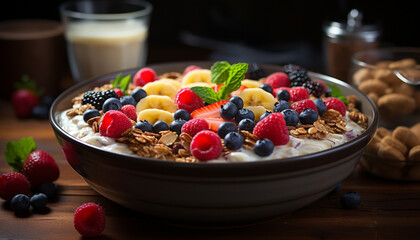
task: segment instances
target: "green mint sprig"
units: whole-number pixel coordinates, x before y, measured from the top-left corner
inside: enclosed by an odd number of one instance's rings
[[[111,84],[113,88],[119,88],[123,93],[125,95],[127,94],[127,90],[130,82],[131,80],[131,75],[128,75],[124,77],[122,73],[121,73],[117,75],[117,77],[113,80],[111,80]]]
[[[13,141],[8,141],[6,144],[6,150],[4,154],[7,162],[12,169],[17,172],[18,171],[22,168],[23,164],[27,157],[32,151],[36,150],[36,144],[33,138],[31,137],[27,137],[29,138],[22,138],[18,141],[17,142]]]
[[[232,92],[239,89],[241,85],[241,81],[245,78],[245,75],[248,69],[248,63],[238,63],[231,65],[225,61],[219,61],[214,63],[210,70],[211,70],[211,82],[212,82],[218,85],[224,84],[217,93],[215,90],[209,87],[199,86],[191,87],[191,90],[199,96],[205,103],[211,104],[220,101],[225,100],[228,95]]]
[[[333,85],[327,84],[328,87],[331,88],[332,92],[331,90],[331,97],[334,97],[339,99],[343,101],[346,105],[348,104],[348,100],[343,94],[340,89],[340,88],[335,85]]]

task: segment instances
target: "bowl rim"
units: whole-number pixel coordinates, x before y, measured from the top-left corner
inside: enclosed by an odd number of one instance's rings
[[[385,67],[379,67],[373,64],[368,63],[365,61],[359,60],[361,55],[369,54],[369,53],[373,54],[373,53],[377,54],[390,53],[401,53],[414,54],[418,54],[418,55],[420,59],[420,48],[416,47],[381,47],[383,48],[374,49],[362,50],[357,52],[353,54],[351,58],[352,62],[355,66],[367,68],[372,70],[379,69],[389,69]],[[385,59],[379,58],[380,61],[385,60],[387,59]],[[400,59],[395,59],[395,61],[402,60]]]
[[[356,145],[365,138],[372,138],[378,124],[379,114],[377,109],[372,100],[359,90],[349,84],[332,77],[319,73],[308,71],[309,76],[312,77],[324,79],[341,86],[348,88],[364,97],[372,111],[372,118],[371,123],[365,131],[357,137],[341,145],[321,151],[305,155],[286,158],[265,160],[261,161],[233,162],[213,162],[209,163],[205,162],[189,163],[164,160],[144,157],[121,153],[115,153],[86,143],[77,138],[72,136],[59,126],[56,120],[56,109],[58,104],[71,93],[76,92],[76,90],[87,85],[111,79],[118,74],[133,74],[140,68],[132,68],[106,74],[78,83],[62,92],[55,100],[52,105],[49,114],[49,120],[54,132],[69,142],[89,151],[94,151],[100,155],[110,157],[114,159],[118,157],[120,161],[124,160],[133,163],[141,163],[149,166],[158,167],[163,167],[191,169],[201,169],[224,170],[228,171],[234,169],[254,169],[257,171],[265,166],[278,166],[276,165],[286,166],[292,164],[302,163],[306,166],[318,166],[329,163],[337,162],[337,159],[322,158],[326,153],[330,154],[341,151],[349,147]],[[178,62],[167,62],[148,65],[144,67],[154,68],[185,67],[192,64],[199,65],[206,65],[214,63],[214,61],[180,61]],[[266,64],[259,64],[264,68],[282,69],[282,65]],[[315,158],[321,159],[322,163],[314,162]]]

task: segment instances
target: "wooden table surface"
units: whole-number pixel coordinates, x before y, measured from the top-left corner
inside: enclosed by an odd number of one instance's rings
[[[4,157],[6,142],[10,140],[16,141],[21,138],[31,136],[36,140],[37,148],[49,152],[58,163],[61,173],[56,183],[59,187],[59,195],[56,201],[48,203],[49,210],[45,213],[33,213],[23,219],[16,216],[0,198],[0,239],[81,239],[81,235],[75,230],[73,223],[73,214],[76,208],[86,202],[96,202],[103,206],[106,213],[106,229],[98,239],[253,239],[420,239],[420,182],[396,182],[377,178],[362,171],[359,167],[345,180],[341,191],[327,196],[306,207],[269,221],[236,228],[218,229],[202,229],[181,227],[150,219],[118,205],[99,195],[87,185],[84,181],[67,163],[59,145],[55,140],[52,128],[47,120],[37,120],[33,119],[21,120],[16,119],[9,104],[0,102],[0,111],[0,174],[11,171]],[[340,196],[350,190],[358,192],[362,198],[362,202],[358,209],[351,210],[342,209],[340,205]]]

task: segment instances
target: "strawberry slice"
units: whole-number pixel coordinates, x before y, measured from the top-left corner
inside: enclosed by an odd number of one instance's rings
[[[241,85],[241,87],[239,89],[232,92],[231,93],[232,98],[233,96],[237,96],[238,95],[248,87],[244,85]]]
[[[211,117],[209,118],[205,118],[209,125],[209,129],[215,132],[217,132],[220,125],[225,122],[232,122],[236,124],[237,123],[233,120],[227,120],[220,117]]]
[[[220,107],[224,104],[228,102],[228,100],[223,100],[197,109],[192,112],[190,116],[192,117],[190,118],[205,118],[203,119],[215,117],[220,117]]]
[[[220,91],[221,87],[225,85],[226,84],[221,84],[217,85],[212,87],[212,88],[216,93]]]

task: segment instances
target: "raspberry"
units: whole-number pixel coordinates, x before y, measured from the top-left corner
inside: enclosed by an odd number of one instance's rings
[[[102,207],[94,203],[85,203],[77,208],[74,214],[74,227],[82,236],[87,237],[93,237],[98,236],[104,231],[106,223],[106,218],[105,213]]]
[[[175,103],[177,104],[177,108],[180,109],[184,109],[191,113],[195,110],[204,106],[204,104],[201,98],[189,88],[180,88],[176,94],[175,99]]]
[[[346,106],[344,103],[344,102],[337,98],[331,97],[324,99],[324,102],[327,108],[327,110],[329,109],[333,109],[339,112],[340,112],[341,115],[344,116],[346,115]]]
[[[290,97],[289,101],[296,102],[294,101],[299,101],[304,99],[308,99],[309,98],[309,94],[307,90],[305,88],[301,87],[294,87],[289,90],[290,96]]]
[[[205,161],[213,159],[218,158],[222,152],[222,148],[223,149],[220,137],[214,132],[209,130],[204,130],[195,135],[191,141],[190,150],[193,156],[202,161]]]
[[[302,85],[306,90],[307,88],[308,93],[311,94],[317,98],[318,98],[324,93],[324,89],[323,85],[318,82],[312,81],[308,82],[307,82]]]
[[[293,103],[294,104],[291,104],[290,108],[294,110],[299,114],[305,109],[312,109],[318,113],[317,108],[315,104],[312,100],[308,99],[304,99]]]
[[[281,87],[289,87],[290,83],[289,77],[286,73],[282,72],[275,72],[277,73],[270,74],[264,81],[264,83],[270,85],[273,89]]]
[[[113,90],[118,96],[120,98],[124,95],[121,89],[117,88],[113,88]]]
[[[123,113],[119,111],[115,110],[111,110],[107,112],[106,112],[101,121],[99,129],[100,133],[101,136],[105,136],[113,138],[117,138],[128,129],[132,127],[132,124],[130,119]]]
[[[272,113],[257,123],[252,133],[259,138],[265,138],[269,139],[276,145],[283,145],[289,142],[289,133],[283,115],[280,113]]]
[[[310,81],[310,79],[307,73],[306,69],[297,69],[289,73],[290,87],[301,86],[306,82]]]
[[[194,65],[190,65],[186,67],[183,73],[184,76],[189,72],[196,69],[202,69],[201,67]]]
[[[147,67],[140,69],[135,75],[133,81],[134,85],[137,86],[143,87],[146,84],[150,82],[152,82],[158,79],[156,72],[153,69]]]
[[[101,110],[102,110],[102,107],[105,101],[110,98],[118,98],[118,94],[113,90],[107,90],[105,91],[89,91],[85,93],[82,99],[82,104],[86,104],[88,103],[94,106],[96,109]]]
[[[133,105],[127,104],[129,105],[124,105],[121,109],[120,111],[124,113],[124,114],[132,120],[135,121],[137,120],[137,116],[136,109]]]
[[[28,181],[24,175],[20,173],[16,172],[11,172],[7,173],[4,173],[0,178],[0,197],[6,201],[10,201],[14,196],[18,194],[22,194],[29,195],[30,191],[30,185]]]
[[[181,132],[185,132],[189,134],[189,135],[193,137],[198,133],[201,131],[210,129],[209,128],[209,125],[207,121],[205,119],[199,118],[195,118],[188,121],[182,126],[181,131]]]

